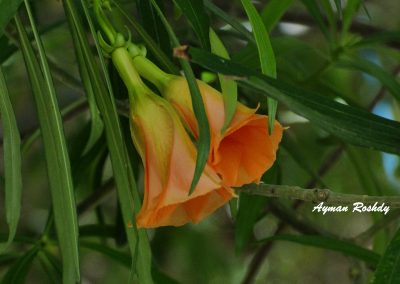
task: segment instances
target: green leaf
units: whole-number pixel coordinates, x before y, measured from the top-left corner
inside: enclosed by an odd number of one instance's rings
[[[39,251],[38,256],[39,261],[48,277],[51,283],[52,283],[56,284],[61,283],[62,279],[61,278],[61,274],[62,274],[60,265],[57,259],[56,259],[49,253],[45,251]]]
[[[342,139],[347,142],[357,145],[391,153],[400,154],[400,123],[377,116],[359,108],[346,105],[337,102],[325,96],[309,91],[304,90],[276,79],[264,76],[253,70],[248,69],[240,65],[219,57],[208,52],[194,48],[190,48],[188,52],[192,61],[201,65],[215,72],[244,77],[238,82],[244,86],[252,89],[266,95],[267,94],[284,104],[291,110],[308,119],[316,125]]]
[[[140,16],[140,20],[143,28],[147,31],[148,35],[154,40],[160,49],[172,55],[172,52],[168,34],[159,17],[155,11],[151,4],[148,0],[136,0],[137,8]],[[162,7],[163,3],[161,0],[157,0],[158,4]]]
[[[311,15],[314,19],[324,36],[329,39],[329,31],[319,7],[317,1],[313,0],[301,0],[301,1],[306,7]]]
[[[174,3],[178,6],[189,22],[193,28],[200,41],[202,47],[210,50],[209,32],[209,28],[210,28],[208,15],[206,14],[203,3],[203,0],[198,0],[194,1],[190,0],[174,0]]]
[[[102,134],[104,129],[104,125],[102,120],[96,103],[94,91],[93,87],[91,83],[89,74],[86,66],[81,48],[77,48],[76,51],[79,69],[82,80],[87,98],[88,103],[91,117],[90,124],[91,124],[89,137],[83,150],[81,155],[85,155],[96,143],[100,138]],[[72,29],[72,35],[74,42],[78,42],[78,38],[74,29]]]
[[[348,1],[346,4],[346,6],[343,11],[343,12],[342,33],[345,34],[347,33],[350,27],[355,13],[356,13],[360,6],[361,2],[361,0],[354,0],[352,1]]]
[[[244,38],[251,42],[255,43],[254,37],[253,36],[236,18],[232,17],[224,11],[218,7],[213,4],[210,0],[204,0],[204,6],[212,13],[228,24],[240,34],[244,36]]]
[[[328,237],[309,235],[277,235],[258,241],[261,243],[272,241],[288,241],[300,244],[326,249],[339,252],[356,258],[374,266],[376,266],[380,258],[380,255],[372,251],[359,246],[352,243],[348,241],[336,239]]]
[[[218,74],[218,76],[221,87],[224,104],[225,119],[223,127],[221,131],[223,133],[230,123],[234,115],[236,109],[237,101],[237,85],[235,81],[227,78],[223,74]],[[211,51],[215,54],[224,58],[230,58],[228,53],[223,43],[213,29],[210,28],[210,39]]]
[[[98,243],[86,241],[80,241],[80,246],[100,253],[119,263],[127,268],[131,268],[131,256],[125,253]],[[155,282],[155,283],[170,284],[177,284],[178,282],[167,275],[166,275],[153,266],[152,267],[152,272]]]
[[[261,16],[261,17],[266,28],[268,32],[271,32],[272,30],[276,25],[284,14],[292,4],[293,0],[272,0],[268,2],[268,4],[262,9]]]
[[[292,137],[291,133],[286,133],[284,139],[282,139],[281,144],[281,145],[285,151],[286,150],[296,163],[314,179],[318,181],[318,182],[321,186],[326,187],[321,178],[315,171],[313,166],[307,158],[306,154],[301,147],[298,147],[299,143],[295,138],[297,137]]]
[[[391,43],[395,44],[400,42],[400,33],[397,31],[381,31],[368,35],[367,35],[362,38],[351,46],[352,47],[358,48],[367,46],[387,43]]]
[[[386,250],[377,267],[376,271],[374,275],[373,284],[396,284],[400,282],[400,229],[398,229],[395,235]]]
[[[21,167],[21,152],[20,147],[21,141],[16,119],[9,96],[4,75],[0,65],[0,116],[2,121],[3,139],[4,175],[5,183],[5,200],[6,218],[9,229],[9,236],[6,243],[0,245],[0,252],[6,249],[12,242],[15,236],[20,215],[21,207],[22,178]]]
[[[376,64],[369,61],[355,58],[342,58],[337,61],[336,66],[350,69],[354,69],[359,70],[368,74],[374,77],[380,81],[399,102],[400,100],[400,83],[398,83],[395,77],[391,74],[385,71],[383,68]]]
[[[251,2],[251,0],[240,0],[245,10],[248,17],[253,30],[254,37],[256,42],[261,68],[262,73],[266,75],[271,77],[276,78],[276,60],[267,29],[257,11]],[[268,103],[268,111],[269,119],[268,117],[269,133],[271,134],[273,130],[274,124],[277,108],[277,101],[273,99],[268,97],[267,99]]]
[[[18,284],[22,284],[26,283],[27,277],[33,261],[39,251],[39,246],[35,246],[27,252],[22,256],[12,265],[4,276],[1,282],[3,284],[11,284],[9,283]]]
[[[0,38],[1,38],[4,32],[5,28],[9,22],[14,16],[17,12],[19,7],[23,1],[21,0],[1,0],[0,3]]]
[[[127,155],[127,150],[125,145],[117,112],[110,82],[104,60],[100,55],[100,69],[93,55],[79,16],[78,10],[73,0],[63,0],[64,4],[70,26],[75,30],[78,41],[75,48],[81,48],[82,52],[95,95],[96,101],[104,122],[106,137],[110,155],[115,181],[117,187],[118,199],[120,203],[131,255],[136,255],[134,266],[139,279],[141,283],[153,283],[151,272],[151,253],[147,235],[145,229],[136,229],[135,214],[140,210],[140,200],[135,181],[132,168]],[[95,29],[89,14],[87,4],[83,1],[81,3],[92,34],[96,35]],[[94,37],[98,54],[102,54],[96,37]]]
[[[191,95],[193,109],[197,120],[199,132],[199,136],[197,148],[197,154],[195,171],[189,192],[190,195],[194,191],[203,171],[208,159],[210,148],[210,129],[203,101],[192,69],[189,63],[185,60],[179,59],[187,81]],[[174,47],[178,47],[180,44],[174,32],[162,12],[157,5],[156,0],[151,0],[153,4],[168,32]],[[206,41],[209,42],[208,36]]]
[[[126,267],[129,269],[131,266],[132,260],[131,255],[122,252],[112,248],[108,247],[103,244],[96,243],[91,241],[85,241],[81,240],[80,243],[81,247],[82,247],[96,251],[105,255]]]
[[[336,9],[339,16],[340,17],[342,17],[342,7],[341,0],[337,0],[333,1],[335,2]]]
[[[43,141],[47,166],[47,169],[51,192],[52,202],[59,243],[63,261],[63,280],[67,283],[71,283],[79,281],[80,277],[79,267],[78,236],[78,226],[74,193],[71,174],[70,163],[67,151],[66,143],[55,91],[43,47],[35,26],[31,12],[26,0],[25,4],[27,8],[29,18],[37,45],[39,53],[40,65],[36,58],[30,42],[21,21],[19,17],[15,18],[20,41],[21,48],[34,94],[36,105]]]

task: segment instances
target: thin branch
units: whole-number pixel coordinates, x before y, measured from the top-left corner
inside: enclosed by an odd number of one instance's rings
[[[373,196],[353,194],[338,193],[327,189],[305,189],[297,186],[279,185],[273,185],[261,183],[259,184],[252,184],[236,189],[237,194],[242,192],[247,194],[289,199],[317,203],[324,202],[325,205],[351,205],[356,202],[362,202],[365,206],[372,205],[376,203],[383,203],[391,208],[400,208],[400,196]]]

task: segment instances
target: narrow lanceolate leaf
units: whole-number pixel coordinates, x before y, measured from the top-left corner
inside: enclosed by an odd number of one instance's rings
[[[321,248],[336,251],[354,257],[374,266],[376,266],[380,258],[380,255],[372,251],[359,246],[352,243],[348,241],[336,239],[328,237],[309,235],[277,235],[260,241],[260,242],[275,241],[279,240],[284,241],[288,241],[300,244]]]
[[[350,69],[355,69],[366,73],[374,77],[381,82],[398,101],[400,101],[400,84],[393,75],[387,72],[380,66],[376,64],[369,61],[355,58],[341,58],[336,64],[336,66],[345,68]]]
[[[218,76],[220,83],[223,97],[224,105],[225,119],[223,127],[221,132],[224,132],[230,123],[232,119],[236,109],[237,101],[237,84],[233,79],[229,79],[222,74],[218,74]],[[212,53],[228,59],[230,58],[228,53],[223,43],[213,29],[210,28],[210,39],[211,49]]]
[[[134,262],[135,271],[131,274],[137,274],[140,283],[153,283],[151,272],[151,253],[146,231],[142,229],[140,230],[136,229],[135,214],[140,210],[140,198],[137,190],[132,167],[127,155],[127,150],[124,142],[120,124],[113,97],[111,85],[109,81],[104,60],[100,57],[101,66],[99,67],[94,56],[91,52],[91,49],[76,6],[74,1],[70,0],[63,0],[67,14],[67,18],[76,35],[78,42],[75,43],[76,48],[81,48],[84,61],[86,65],[99,110],[103,118],[107,142],[111,160],[115,182],[117,187],[118,198],[120,203],[131,255]],[[86,18],[88,21],[92,34],[96,34],[91,20],[86,2],[81,2]],[[101,54],[101,50],[95,37],[97,51]]]
[[[308,91],[286,83],[263,75],[255,71],[244,67],[200,49],[190,48],[188,52],[193,62],[198,63],[207,68],[215,72],[242,77],[239,83],[244,86],[257,91],[262,94],[271,96],[287,106],[291,110],[308,119],[316,125],[349,143],[382,151],[391,153],[400,154],[400,123],[377,116],[359,108],[339,103],[332,99],[314,92]]]
[[[0,39],[2,35],[3,35],[5,27],[16,13],[18,9],[22,2],[22,0],[0,0]]]
[[[164,26],[162,24],[158,15],[154,10],[153,6],[151,4],[148,0],[136,0],[137,7],[139,14],[142,27],[146,30],[149,35],[156,43],[159,48],[168,54],[170,54],[172,60],[172,52],[170,43],[169,38]],[[163,0],[157,0],[159,5],[163,4]]]
[[[86,64],[84,63],[84,59],[81,48],[77,48],[76,51],[81,76],[88,102],[91,117],[90,124],[91,124],[89,137],[84,149],[81,155],[85,155],[96,143],[103,133],[104,125],[102,120],[96,103],[94,91],[90,81],[90,76],[89,76]],[[74,41],[78,43],[76,32],[72,31],[72,36]]]
[[[185,60],[180,58],[180,62],[188,83],[189,89],[191,93],[192,103],[193,109],[197,120],[199,131],[199,138],[198,140],[196,165],[194,174],[190,189],[189,190],[189,195],[193,192],[200,178],[208,159],[210,148],[210,130],[208,121],[205,110],[204,104],[192,69],[189,63]],[[162,12],[157,5],[156,0],[151,0],[155,8],[168,32],[174,47],[178,47],[180,44],[174,32]],[[209,42],[208,36],[206,41]]]
[[[343,11],[342,31],[343,34],[346,34],[348,31],[351,25],[353,18],[355,14],[359,8],[361,4],[361,0],[352,0],[354,1],[350,1],[346,2],[346,6]]]
[[[39,247],[38,246],[34,246],[34,247],[25,253],[25,254],[18,258],[18,260],[12,265],[4,276],[1,282],[1,284],[7,284],[11,283],[16,284],[22,284],[27,283],[27,276],[32,265],[32,263],[37,255],[39,251]]]
[[[197,1],[189,0],[173,0],[180,9],[187,19],[193,28],[200,41],[202,47],[210,50],[209,33],[209,19],[203,4],[203,0],[195,0]]]
[[[27,2],[25,2],[39,52],[40,64],[37,60],[25,30],[19,17],[15,18],[20,41],[21,50],[24,57],[34,96],[42,135],[52,200],[52,204],[57,232],[63,263],[63,279],[65,283],[72,283],[79,282],[80,277],[79,266],[78,237],[78,227],[74,194],[70,165],[60,113],[57,103],[56,93],[54,88],[41,41],[39,37]]]
[[[256,9],[251,2],[251,0],[241,0],[243,6],[245,10],[251,24],[257,47],[258,51],[261,68],[262,73],[266,75],[271,77],[276,78],[276,61],[275,57],[269,36],[268,32],[259,14]],[[271,134],[273,130],[274,122],[275,117],[277,108],[277,101],[273,99],[268,97],[267,99],[268,103],[269,127],[269,133]]]
[[[316,23],[319,27],[321,31],[327,39],[328,37],[329,39],[329,31],[327,26],[324,20],[324,18],[320,10],[318,3],[318,1],[314,0],[301,0],[306,7],[307,7],[308,11],[314,19]]]
[[[3,135],[3,155],[4,159],[5,199],[6,218],[9,228],[9,236],[6,244],[0,244],[0,252],[4,250],[14,239],[20,215],[21,203],[22,180],[21,167],[21,155],[20,146],[21,142],[16,120],[8,92],[3,72],[0,65],[0,118],[2,123]]]
[[[246,39],[250,42],[256,43],[252,34],[252,33],[247,30],[242,23],[241,23],[235,18],[231,16],[223,10],[221,9],[217,6],[213,4],[211,0],[204,0],[204,6],[212,13],[223,21],[228,24]]]
[[[271,32],[273,28],[274,28],[281,18],[291,5],[293,1],[294,0],[272,0],[268,2],[268,3],[263,9],[261,13],[261,17],[268,32]]]
[[[391,284],[400,283],[400,228],[396,233],[386,250],[377,267],[374,277],[373,284]]]

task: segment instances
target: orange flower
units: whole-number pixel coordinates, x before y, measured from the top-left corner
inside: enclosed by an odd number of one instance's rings
[[[213,170],[207,165],[194,192],[189,197],[188,193],[195,169],[196,149],[177,114],[170,104],[162,98],[157,96],[149,91],[145,94],[136,95],[131,107],[132,136],[135,145],[143,161],[145,170],[145,188],[143,204],[141,209],[137,216],[137,226],[147,228],[171,225],[179,226],[189,222],[197,223],[230,200],[234,195],[232,189],[222,186],[221,180]]]
[[[239,102],[232,120],[224,133],[220,133],[225,119],[223,99],[222,96],[218,91],[201,81],[197,81],[203,99],[211,130],[211,151],[209,160],[209,164],[222,176],[224,183],[230,186],[239,186],[253,182],[259,182],[263,173],[271,167],[276,158],[276,152],[282,137],[282,127],[276,120],[271,137],[268,133],[268,116],[255,114],[256,109],[251,109],[240,103]],[[186,123],[197,138],[198,133],[197,122],[192,107],[191,98],[187,82],[183,77],[174,77],[165,86],[162,91],[165,98],[171,102],[179,112]]]

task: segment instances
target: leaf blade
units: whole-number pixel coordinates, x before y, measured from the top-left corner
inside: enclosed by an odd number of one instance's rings
[[[51,77],[44,53],[44,50],[39,37],[27,2],[25,2],[33,31],[38,46],[41,70],[35,56],[30,42],[21,21],[19,17],[15,17],[18,32],[22,50],[32,86],[38,112],[39,123],[43,137],[48,174],[55,217],[55,221],[63,260],[63,279],[67,282],[74,282],[79,281],[80,277],[79,269],[78,234],[78,226],[70,163],[66,147],[66,143],[62,125],[60,112],[58,106],[55,92]]]
[[[269,36],[269,34],[259,14],[251,2],[251,0],[240,0],[245,10],[251,24],[258,52],[261,68],[262,73],[266,75],[271,77],[276,78],[277,73],[275,56]],[[268,106],[268,119],[269,133],[271,134],[273,130],[274,124],[277,108],[277,101],[269,97],[267,98]]]
[[[399,283],[400,279],[400,230],[397,230],[392,240],[386,250],[377,267],[377,269],[374,275],[374,278],[372,283],[377,284],[390,284]]]
[[[321,248],[327,249],[343,253],[364,261],[370,264],[376,266],[380,258],[380,255],[372,251],[359,246],[347,241],[326,237],[315,235],[276,235],[263,240],[259,241],[260,243],[268,241],[276,241],[274,240],[288,241],[300,244]]]
[[[20,215],[21,207],[22,180],[21,163],[21,148],[20,150],[21,140],[16,119],[9,96],[2,68],[0,67],[0,114],[3,126],[3,144],[5,172],[5,197],[6,217],[9,228],[9,236],[6,243],[0,245],[0,251],[4,251],[12,242],[15,236]]]

